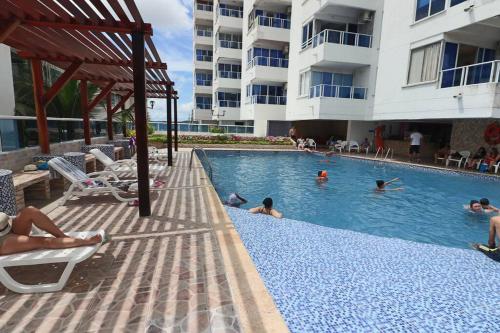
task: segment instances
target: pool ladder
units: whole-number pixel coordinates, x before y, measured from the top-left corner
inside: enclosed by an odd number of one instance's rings
[[[393,150],[390,148],[389,147],[384,158],[382,158],[383,157],[384,149],[380,147],[377,150],[376,154],[374,158],[377,159],[380,152],[380,157],[383,159],[381,160],[387,160],[389,155],[390,153],[391,155],[391,159],[393,159]]]
[[[202,156],[200,158],[200,163],[202,158],[207,162],[208,168],[209,177],[212,182],[213,178],[213,169],[211,163],[205,150],[201,147],[196,146],[192,149],[191,154],[189,166],[189,171],[193,170],[192,169],[193,157],[195,152],[198,151],[202,152]]]

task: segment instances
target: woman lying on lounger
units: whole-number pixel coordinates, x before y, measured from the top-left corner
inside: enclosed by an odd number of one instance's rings
[[[102,236],[98,235],[85,239],[79,239],[70,237],[64,234],[53,222],[50,218],[39,210],[33,207],[25,207],[15,218],[11,219],[4,213],[0,212],[0,255],[5,255],[35,250],[46,249],[59,249],[93,245],[103,242]],[[30,235],[33,225],[55,237],[34,236]]]

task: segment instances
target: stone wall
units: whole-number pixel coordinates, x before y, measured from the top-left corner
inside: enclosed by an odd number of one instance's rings
[[[40,147],[32,147],[6,152],[0,152],[0,169],[6,169],[14,171],[22,170],[25,165],[32,163],[32,157],[41,154]],[[66,142],[51,144],[50,146],[51,154],[56,155],[61,155],[68,152],[80,152],[80,148],[83,143],[83,140],[75,140]],[[97,138],[92,138],[92,143],[100,144],[105,143],[108,141],[107,137],[99,137]],[[121,139],[122,135],[115,135],[115,139]]]
[[[462,119],[453,121],[453,126],[451,139],[450,143],[451,149],[460,151],[463,150],[468,150],[474,153],[479,147],[483,146],[487,148],[491,147],[484,141],[484,132],[487,126],[495,121],[497,119],[472,119],[468,120]],[[496,146],[500,149],[500,144]]]

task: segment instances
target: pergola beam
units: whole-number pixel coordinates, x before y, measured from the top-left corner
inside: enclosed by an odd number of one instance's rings
[[[65,22],[53,21],[45,19],[40,19],[38,20],[22,20],[21,24],[26,26],[43,27],[48,28],[69,30],[101,32],[129,34],[135,31],[141,31],[146,35],[153,36],[153,30],[151,24],[145,23],[136,23],[116,22],[110,23],[105,20],[89,20],[85,23],[71,22]]]
[[[116,66],[132,67],[133,64],[131,60],[106,60],[84,59],[80,59],[76,57],[61,56],[41,55],[34,54],[27,52],[21,51],[17,53],[21,57],[25,59],[37,59],[52,62],[74,62],[79,61],[85,64],[93,65]],[[167,64],[165,63],[150,61],[145,62],[145,67],[148,69],[167,69]]]
[[[119,109],[123,107],[128,99],[133,95],[133,91],[129,91],[124,97],[123,95],[121,99],[118,103],[112,110],[112,114],[116,113]]]
[[[45,106],[49,104],[52,100],[59,92],[73,77],[80,68],[83,62],[73,62],[65,71],[56,81],[43,96],[43,102]]]
[[[87,108],[89,112],[93,110],[111,91],[114,85],[115,85],[115,81],[111,81],[107,86],[103,88],[99,94],[99,95],[96,96],[93,101],[88,104]]]
[[[0,43],[2,43],[10,36],[12,32],[14,32],[16,28],[20,25],[21,21],[18,19],[8,22],[4,27],[3,26],[0,30]]]

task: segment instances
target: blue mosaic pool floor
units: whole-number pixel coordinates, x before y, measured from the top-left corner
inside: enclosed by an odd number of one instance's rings
[[[500,263],[493,261],[477,251],[417,243],[398,239],[378,237],[345,230],[335,229],[288,219],[277,220],[263,215],[253,215],[244,210],[226,208],[259,272],[291,331],[295,333],[318,332],[500,332]]]

